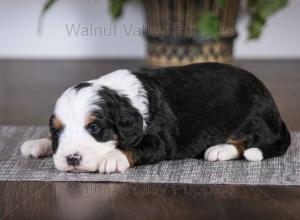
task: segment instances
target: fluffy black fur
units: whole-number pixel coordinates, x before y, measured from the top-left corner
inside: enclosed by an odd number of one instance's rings
[[[185,66],[159,69],[143,73],[134,73],[142,83],[147,93],[149,104],[149,115],[146,128],[143,132],[143,124],[142,117],[137,110],[131,104],[130,100],[107,88],[99,90],[99,95],[102,101],[97,103],[100,107],[98,112],[93,112],[101,129],[97,134],[93,134],[96,140],[103,141],[117,139],[121,150],[129,151],[133,154],[134,165],[153,163],[164,160],[201,157],[207,148],[214,145],[226,143],[230,139],[242,141],[245,148],[259,148],[263,153],[264,159],[284,154],[290,144],[290,135],[281,117],[274,101],[270,93],[262,83],[252,74],[242,69],[228,65],[213,63],[204,63]]]
[[[87,82],[83,82],[81,83],[80,83],[75,86],[74,87],[74,88],[77,92],[84,88],[88,87],[92,85],[92,83]]]
[[[230,138],[243,141],[246,149],[255,147],[262,150],[264,159],[284,154],[290,144],[290,135],[281,117],[274,101],[270,93],[262,83],[252,74],[239,68],[228,65],[212,63],[197,64],[180,67],[158,69],[147,73],[134,73],[143,84],[148,94],[150,115],[147,128],[143,134],[141,117],[124,97],[116,101],[117,94],[113,94],[114,98],[104,98],[111,101],[111,105],[117,105],[108,109],[118,110],[114,114],[120,114],[118,118],[113,120],[117,122],[123,118],[127,120],[116,125],[117,136],[119,136],[120,147],[131,149],[134,155],[135,164],[153,163],[161,160],[200,157],[208,147],[219,144],[226,143]]]
[[[119,96],[117,92],[108,88],[100,89],[98,93],[102,100],[96,104],[99,106],[99,111],[94,112],[93,115],[99,120],[98,124],[102,129],[96,134],[94,134],[94,138],[99,141],[103,142],[105,141],[117,139],[118,143],[122,145],[122,147],[127,148],[138,145],[143,137],[143,129],[142,131],[143,121],[142,117],[139,113],[131,104],[128,98],[126,97]]]

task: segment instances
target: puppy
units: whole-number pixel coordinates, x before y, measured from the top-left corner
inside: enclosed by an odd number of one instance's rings
[[[177,67],[163,68],[143,73],[119,70],[103,76],[98,79],[81,83],[66,90],[57,101],[49,123],[51,139],[42,139],[25,142],[20,149],[24,156],[40,157],[53,155],[55,167],[61,171],[97,172],[102,173],[121,172],[133,166],[155,163],[164,160],[173,160],[189,158],[202,158],[209,161],[220,161],[244,158],[250,161],[260,161],[267,158],[283,155],[290,144],[290,134],[282,119],[270,93],[262,83],[252,74],[242,69],[228,65],[213,63],[206,63]]]

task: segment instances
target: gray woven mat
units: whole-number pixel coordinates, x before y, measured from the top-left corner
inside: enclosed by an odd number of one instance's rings
[[[21,156],[19,148],[23,141],[34,138],[45,137],[48,131],[46,127],[24,127],[0,126],[0,181],[12,180],[21,181],[29,180],[32,181],[102,181],[125,182],[141,182],[164,183],[182,183],[205,184],[256,184],[279,185],[300,185],[300,133],[292,133],[292,145],[285,156],[266,160],[259,162],[250,162],[243,160],[219,162],[207,162],[202,160],[190,159],[175,161],[162,162],[154,165],[149,165],[133,168],[121,174],[113,174],[83,173],[63,173],[59,172],[55,169],[51,158],[39,159],[26,159]]]

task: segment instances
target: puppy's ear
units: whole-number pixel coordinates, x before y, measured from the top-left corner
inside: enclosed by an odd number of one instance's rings
[[[116,122],[116,129],[118,134],[118,138],[119,144],[122,147],[133,147],[138,145],[141,140],[143,136],[143,119],[142,117],[135,108],[127,106],[121,106],[118,112],[119,113]]]
[[[143,119],[141,115],[136,108],[132,107],[131,100],[126,97],[127,96],[122,96],[115,91],[105,87],[103,87],[98,93],[102,100],[106,100],[98,102],[99,108],[108,113],[107,118],[111,119],[110,123],[112,124],[116,133],[119,146],[124,148],[137,146],[143,138]]]

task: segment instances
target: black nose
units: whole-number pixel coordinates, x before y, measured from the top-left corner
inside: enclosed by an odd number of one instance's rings
[[[75,153],[66,157],[67,163],[68,165],[73,166],[77,166],[79,165],[81,160],[81,156],[77,153]]]

